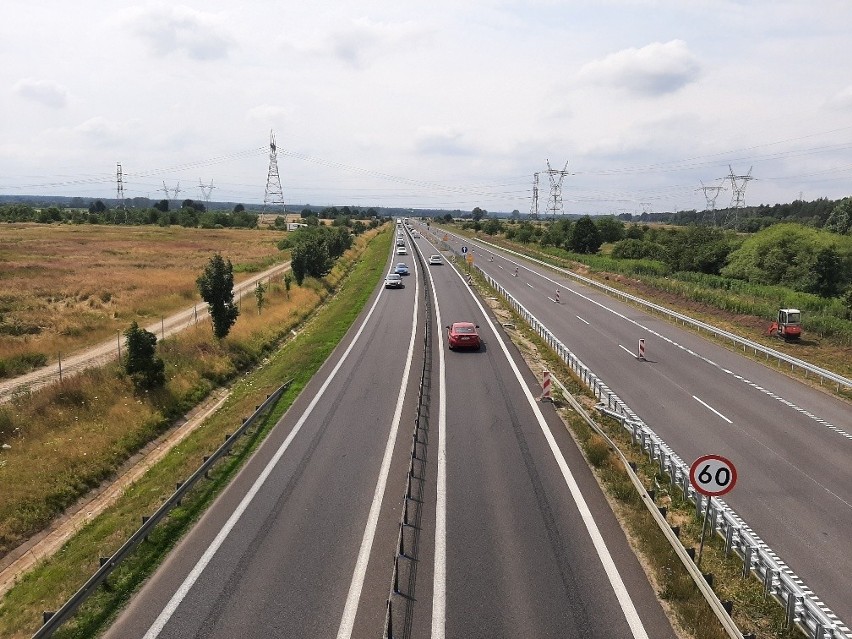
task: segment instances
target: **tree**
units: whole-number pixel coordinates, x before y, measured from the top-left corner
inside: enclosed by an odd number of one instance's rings
[[[733,247],[722,230],[710,227],[696,226],[689,226],[686,230],[669,236],[667,242],[667,249],[663,259],[673,272],[682,271],[697,272],[718,275]]]
[[[610,243],[616,242],[624,238],[625,229],[622,221],[618,220],[611,216],[597,218],[596,224],[601,235],[603,242]]]
[[[571,251],[584,254],[594,254],[599,250],[602,243],[601,235],[597,227],[590,217],[587,215],[578,220],[573,227],[569,238],[566,242],[566,248]]]
[[[126,340],[126,356],[124,360],[124,370],[130,377],[137,389],[149,389],[161,386],[165,383],[165,366],[163,360],[156,355],[156,347],[157,339],[154,334],[142,328],[134,321],[124,333]]]
[[[487,211],[482,209],[479,207],[475,207],[472,212],[472,218],[474,221],[478,221],[482,219],[488,215]]]
[[[502,224],[499,220],[495,218],[491,218],[486,221],[482,226],[482,231],[488,235],[495,235],[501,232],[502,228]]]
[[[852,238],[792,223],[784,223],[771,226],[746,239],[740,248],[730,254],[727,265],[722,270],[721,275],[762,284],[777,284],[805,292],[836,294],[842,282],[848,282],[852,273]]]
[[[202,298],[208,305],[209,312],[212,319],[214,335],[218,339],[222,339],[228,335],[239,314],[239,308],[234,304],[233,285],[233,269],[230,260],[225,260],[218,252],[208,262],[203,273],[196,281]]]
[[[284,274],[283,280],[288,301],[290,298],[290,292],[292,284],[293,278],[292,274],[289,271]]]
[[[258,312],[259,316],[265,303],[265,293],[266,289],[262,282],[258,281],[256,285],[255,292],[256,304]]]
[[[96,213],[101,214],[105,212],[107,208],[103,201],[97,200],[89,204],[89,213]]]
[[[233,213],[240,213],[245,211],[245,208],[243,204],[236,204],[233,209]]]
[[[847,197],[836,204],[829,215],[825,223],[824,228],[839,234],[852,234],[852,197]]]
[[[329,253],[328,245],[321,233],[310,233],[301,237],[291,250],[291,268],[297,284],[301,286],[306,276],[323,277],[329,273],[333,264],[333,259]]]

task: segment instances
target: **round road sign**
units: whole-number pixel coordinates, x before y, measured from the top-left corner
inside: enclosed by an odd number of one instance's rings
[[[463,245],[461,248],[462,255],[463,254],[467,254],[468,250],[468,247]]]
[[[706,455],[697,459],[690,468],[690,481],[694,488],[700,493],[707,496],[721,496],[733,489],[737,480],[737,471],[731,461],[719,455]]]

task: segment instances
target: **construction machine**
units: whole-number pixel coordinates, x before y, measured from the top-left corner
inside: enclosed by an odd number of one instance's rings
[[[787,341],[795,341],[800,339],[801,333],[801,310],[792,309],[779,309],[777,319],[772,323],[768,329],[767,334],[771,335],[775,335]]]

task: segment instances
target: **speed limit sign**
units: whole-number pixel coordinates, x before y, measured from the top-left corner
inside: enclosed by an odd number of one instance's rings
[[[737,480],[737,472],[732,462],[724,457],[717,455],[706,455],[697,459],[690,468],[690,482],[699,493],[711,497],[724,495],[733,489]]]

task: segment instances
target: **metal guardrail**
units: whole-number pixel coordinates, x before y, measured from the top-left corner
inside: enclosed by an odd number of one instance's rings
[[[811,639],[852,639],[852,633],[830,609],[822,603],[804,583],[749,527],[741,517],[720,499],[711,500],[709,516],[713,530],[725,541],[725,553],[735,552],[743,559],[743,576],[751,574],[763,582],[765,594],[773,596],[785,609],[788,624],[795,624]],[[561,358],[600,401],[598,409],[616,419],[631,433],[634,441],[659,465],[661,474],[668,474],[673,484],[680,487],[685,498],[694,503],[697,513],[703,514],[707,504],[704,497],[695,491],[689,480],[689,468],[660,437],[653,432],[603,381],[584,364],[530,312],[493,278],[476,266],[484,278]]]
[[[657,304],[601,283],[563,268],[486,241],[478,239],[475,241],[490,247],[528,260],[547,267],[583,283],[613,295],[653,310],[678,321],[722,338],[742,347],[744,351],[751,350],[790,365],[792,371],[798,368],[804,371],[806,376],[812,374],[819,378],[821,385],[825,380],[834,383],[839,391],[841,387],[852,388],[852,379],[843,376],[765,346],[714,326],[689,317]]]
[[[723,628],[731,639],[746,639],[731,617],[730,610],[718,598],[705,576],[700,570],[692,557],[680,542],[679,537],[665,518],[665,509],[656,505],[653,494],[642,483],[634,468],[619,448],[588,414],[583,407],[561,382],[558,378],[552,376],[553,381],[558,385],[573,408],[595,432],[603,438],[620,459],[625,470],[647,509],[670,544],[700,591],[719,620]]]
[[[153,529],[175,506],[179,505],[182,498],[194,485],[199,480],[205,477],[215,462],[224,456],[228,455],[236,442],[256,420],[263,413],[278,400],[291,384],[292,380],[286,382],[268,397],[242,424],[234,433],[225,438],[224,443],[211,455],[205,458],[204,463],[186,480],[178,484],[175,491],[151,517],[144,517],[141,527],[110,557],[101,558],[101,566],[87,582],[56,612],[44,612],[44,622],[42,627],[33,635],[31,639],[43,639],[52,636],[57,629],[72,616],[78,607],[84,603],[118,566],[150,534]]]
[[[393,562],[391,583],[386,604],[386,612],[382,639],[394,639],[393,623],[394,617],[393,601],[398,597],[410,604],[411,598],[400,585],[400,561],[404,560],[412,566],[408,571],[410,586],[413,567],[417,560],[417,545],[419,538],[419,521],[421,513],[421,498],[425,476],[426,449],[428,444],[428,407],[431,390],[430,382],[432,355],[432,329],[430,291],[425,265],[421,253],[414,247],[416,258],[420,263],[423,274],[424,292],[425,327],[423,347],[424,357],[418,388],[417,410],[411,444],[409,466],[407,473],[400,517],[398,537]],[[415,483],[419,486],[416,492],[413,488]],[[421,468],[418,476],[416,466]]]

